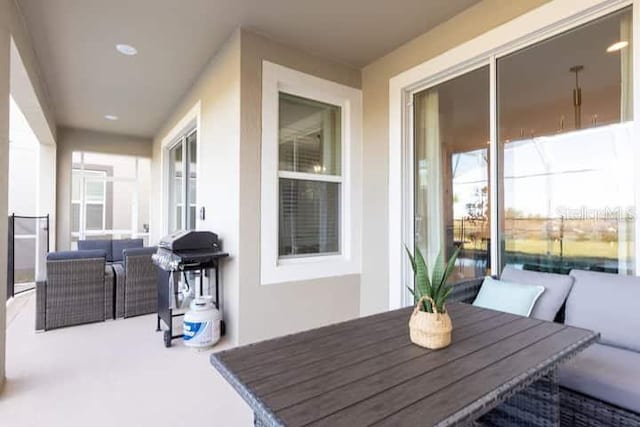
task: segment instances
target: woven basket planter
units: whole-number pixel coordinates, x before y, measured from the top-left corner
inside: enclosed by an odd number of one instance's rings
[[[430,300],[435,307],[432,299],[424,296],[418,301],[409,321],[410,339],[414,344],[433,350],[447,347],[451,342],[452,323],[450,317],[447,312],[443,313],[432,313],[420,311],[420,307],[424,300]]]

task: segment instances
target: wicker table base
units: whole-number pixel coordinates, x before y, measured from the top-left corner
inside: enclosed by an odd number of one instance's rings
[[[558,378],[556,369],[513,396],[485,415],[479,420],[481,425],[496,426],[554,426],[558,426],[560,421],[560,400]]]

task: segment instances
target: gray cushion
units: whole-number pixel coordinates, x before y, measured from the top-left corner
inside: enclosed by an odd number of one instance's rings
[[[105,251],[106,255],[106,260],[110,262],[113,259],[112,254],[112,245],[111,240],[80,240],[77,242],[78,246],[78,250],[95,250],[97,249]]]
[[[567,301],[565,315],[566,324],[596,331],[601,334],[601,343],[633,350],[640,352],[640,312],[637,305],[640,300],[640,277],[613,274],[578,270],[572,270],[570,274],[574,277],[574,285]]]
[[[566,299],[572,287],[574,280],[571,276],[549,273],[545,273],[523,270],[507,266],[502,273],[501,280],[520,284],[537,285],[542,286],[546,289],[536,302],[530,317],[542,320],[553,321]]]
[[[559,372],[559,379],[561,385],[603,401],[616,405],[640,414],[640,353],[600,344],[594,344],[560,367]]]
[[[112,240],[112,247],[113,257],[112,262],[118,262],[123,260],[123,250],[133,248],[142,248],[144,245],[143,239],[124,239],[120,240]]]
[[[106,254],[104,250],[81,250],[77,251],[65,251],[51,252],[47,254],[47,261],[59,261],[68,260],[85,259],[102,258],[106,258]]]

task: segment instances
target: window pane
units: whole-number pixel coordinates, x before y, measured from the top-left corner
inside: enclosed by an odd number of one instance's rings
[[[634,196],[633,145],[631,123],[621,123],[631,118],[631,45],[612,51],[608,47],[619,41],[631,42],[631,10],[624,10],[498,60],[500,166],[501,200],[501,265],[511,264],[523,269],[567,273],[573,268],[628,274],[634,273],[634,246],[635,224],[633,217]]]
[[[104,205],[100,204],[90,204],[86,206],[86,230],[103,230]]]
[[[182,222],[181,209],[179,208],[183,203],[183,161],[183,144],[181,143],[170,150],[170,168],[169,172],[170,178],[170,186],[169,190],[170,194],[169,204],[170,220],[170,231],[183,230]]]
[[[415,200],[415,244],[431,264],[440,251],[445,250],[445,255],[449,257],[457,246],[461,251],[452,280],[458,281],[464,278],[482,277],[488,273],[490,228],[489,215],[489,115],[489,67],[484,67],[416,94],[414,98]]]
[[[77,201],[81,200],[81,192],[82,178],[80,172],[81,171],[73,170],[72,175],[72,200]]]
[[[85,201],[90,202],[104,202],[105,198],[105,182],[103,181],[90,180],[86,179],[85,182]]]
[[[280,179],[279,185],[280,193],[279,238],[279,256],[287,256],[340,253],[340,199],[341,185],[337,183],[284,179]]]
[[[71,231],[74,232],[79,232],[80,230],[80,203],[72,203],[72,208],[71,215],[72,213],[71,227]]]
[[[331,105],[283,93],[279,95],[279,170],[286,171],[332,175],[341,175],[341,107]]]
[[[573,131],[579,129],[632,120],[632,83],[631,9],[626,9],[502,58],[497,61],[498,91],[499,136],[502,142]],[[630,43],[622,48],[608,53],[609,47],[620,41]]]
[[[197,133],[193,131],[187,138],[187,143],[189,156],[188,171],[189,178],[188,185],[188,199],[187,204],[190,205],[188,229],[196,229],[196,202],[197,204],[196,195],[197,173]]]

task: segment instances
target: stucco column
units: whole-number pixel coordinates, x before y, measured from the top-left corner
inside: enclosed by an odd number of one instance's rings
[[[5,357],[6,327],[7,251],[8,179],[9,131],[10,62],[10,49],[9,0],[0,0],[0,391],[4,385],[5,379]]]

